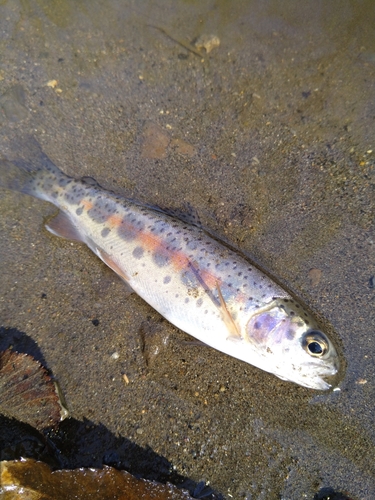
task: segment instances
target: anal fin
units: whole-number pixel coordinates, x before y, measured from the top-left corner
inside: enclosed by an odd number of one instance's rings
[[[67,214],[60,211],[57,215],[50,220],[45,226],[48,231],[57,236],[67,239],[75,241],[84,242],[83,236]]]
[[[109,267],[126,282],[127,286],[130,280],[130,278],[129,277],[124,270],[120,268],[120,267],[116,261],[113,257],[103,250],[96,247],[95,252],[104,263]]]

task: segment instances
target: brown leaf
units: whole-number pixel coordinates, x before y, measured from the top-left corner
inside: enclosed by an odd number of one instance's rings
[[[169,135],[159,126],[153,123],[147,123],[144,128],[143,132],[142,157],[146,158],[155,159],[162,159],[166,157],[166,150],[169,144],[170,140]]]
[[[39,430],[56,425],[61,420],[62,412],[67,412],[62,406],[53,381],[45,368],[31,356],[24,353],[19,353],[8,349],[0,354],[0,413],[28,424]]]
[[[170,147],[173,149],[179,154],[185,156],[191,157],[195,155],[196,153],[196,149],[192,145],[185,141],[181,139],[176,138],[171,140]]]
[[[308,274],[311,282],[311,286],[315,287],[316,286],[320,283],[322,275],[322,270],[317,268],[311,268]]]
[[[31,459],[23,459],[18,461],[6,461],[0,462],[0,483],[4,491],[12,491],[12,498],[17,499],[50,500],[69,500],[73,498],[77,500],[118,500],[193,500],[189,493],[179,489],[169,483],[165,485],[157,482],[136,478],[126,471],[119,471],[106,465],[101,469],[84,469],[51,471],[48,465]]]

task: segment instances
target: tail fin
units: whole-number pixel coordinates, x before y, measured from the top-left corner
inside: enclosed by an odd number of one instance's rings
[[[29,171],[18,164],[14,162],[11,162],[3,159],[0,163],[0,187],[11,190],[36,196],[33,192],[35,188],[33,187],[34,185],[35,172]]]
[[[43,152],[39,144],[34,139],[28,144],[32,146],[27,149],[30,154],[28,160],[19,159],[10,161],[5,159],[0,159],[0,187],[27,194],[42,199],[48,199],[44,193],[46,184],[52,184],[62,177],[66,177],[64,173],[59,170]]]

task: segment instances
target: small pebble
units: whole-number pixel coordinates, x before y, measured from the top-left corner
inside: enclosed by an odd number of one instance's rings
[[[55,80],[51,80],[46,83],[46,87],[47,86],[51,88],[56,88],[58,84],[58,81],[54,79]]]
[[[202,34],[196,41],[195,43],[195,47],[199,50],[203,48],[205,49],[207,53],[211,52],[212,50],[220,45],[220,40],[217,36],[213,35]]]

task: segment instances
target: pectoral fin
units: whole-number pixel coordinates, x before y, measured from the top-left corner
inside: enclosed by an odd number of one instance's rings
[[[223,320],[225,324],[228,329],[229,333],[228,339],[235,341],[242,340],[242,336],[230,312],[227,307],[226,303],[221,292],[220,286],[218,282],[216,283],[220,304]]]

